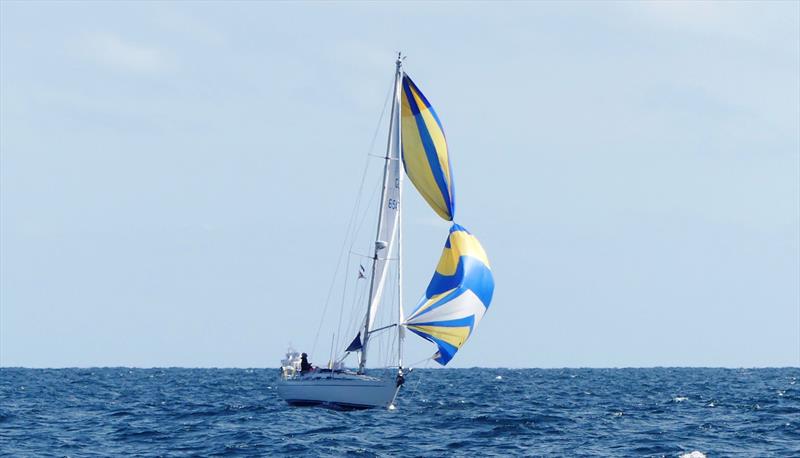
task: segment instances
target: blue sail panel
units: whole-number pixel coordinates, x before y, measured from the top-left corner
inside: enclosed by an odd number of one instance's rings
[[[361,350],[363,347],[360,336],[362,335],[359,332],[353,340],[345,350],[346,352],[350,352],[357,351]]]
[[[422,196],[435,212],[445,220],[453,221],[455,209],[455,199],[454,182],[447,144],[441,123],[434,109],[419,89],[408,76],[404,74],[402,82],[401,111],[402,127],[402,158],[406,173]]]
[[[438,350],[434,358],[439,364],[446,365],[471,335],[490,305],[494,290],[494,280],[486,253],[476,238],[461,226],[454,224],[451,229],[438,265],[424,296],[415,309],[404,322],[406,328],[437,345]]]

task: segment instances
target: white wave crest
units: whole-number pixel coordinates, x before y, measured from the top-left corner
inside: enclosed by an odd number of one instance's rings
[[[680,458],[707,458],[705,454],[699,451],[691,451],[693,452],[683,454],[678,457]]]

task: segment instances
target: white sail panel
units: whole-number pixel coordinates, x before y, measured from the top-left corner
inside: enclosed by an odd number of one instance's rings
[[[400,206],[401,171],[400,166],[400,96],[399,91],[400,77],[399,64],[395,79],[395,85],[390,127],[384,171],[384,178],[381,196],[377,233],[374,250],[368,311],[360,332],[349,346],[346,351],[361,350],[361,356],[359,366],[359,372],[363,372],[366,361],[366,356],[369,338],[369,332],[375,327],[375,320],[383,294],[390,263],[396,255]]]
[[[435,273],[422,299],[415,310],[409,315],[404,324],[409,330],[438,345],[438,350],[433,359],[443,365],[447,364],[468,339],[483,317],[491,302],[494,290],[494,280],[486,253],[476,238],[461,226],[454,224],[451,229]]]
[[[380,303],[386,280],[389,264],[395,256],[400,203],[400,176],[399,143],[398,116],[396,112],[391,128],[392,130],[389,142],[388,157],[386,164],[386,176],[382,202],[383,215],[378,230],[378,236],[375,247],[374,274],[372,278],[369,321],[366,327],[367,331],[373,329],[375,319]],[[399,102],[395,102],[395,110],[399,113]]]

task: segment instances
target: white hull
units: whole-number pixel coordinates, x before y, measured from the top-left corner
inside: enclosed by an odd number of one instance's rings
[[[358,409],[380,407],[388,408],[393,402],[399,389],[396,380],[392,379],[384,380],[362,375],[337,373],[332,375],[328,373],[327,375],[315,375],[300,376],[280,380],[277,385],[278,393],[285,401],[291,405],[305,406],[318,405],[341,408]]]

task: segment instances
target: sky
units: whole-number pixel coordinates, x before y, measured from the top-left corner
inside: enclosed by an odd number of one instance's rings
[[[437,110],[448,139],[457,192],[457,221],[479,237],[491,260],[496,283],[494,300],[476,332],[447,367],[800,366],[800,2],[337,3],[209,2],[4,2],[0,3],[0,365],[35,367],[113,366],[276,367],[288,344],[311,349],[368,154],[381,154],[385,132],[372,142],[392,78],[396,51],[406,54],[406,69]],[[404,201],[404,285],[409,309],[425,289],[449,229],[412,190]],[[430,355],[435,348],[414,336],[408,338],[409,358]]]

